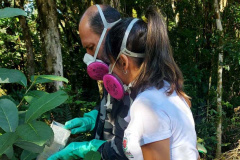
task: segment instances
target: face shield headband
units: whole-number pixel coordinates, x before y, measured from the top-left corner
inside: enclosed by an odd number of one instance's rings
[[[112,23],[108,23],[106,20],[101,8],[99,5],[96,5],[96,6],[98,9],[101,19],[103,23],[104,27],[103,31],[101,35],[95,51],[94,56],[93,58],[90,54],[86,53],[83,60],[84,62],[87,66],[87,72],[90,77],[95,80],[102,80],[104,75],[108,73],[108,65],[106,64],[102,61],[96,58],[98,54],[100,48],[105,36],[108,29],[112,27],[118,22],[122,19],[120,19]]]
[[[146,54],[142,53],[137,53],[130,51],[126,48],[127,42],[128,37],[131,30],[133,26],[138,20],[139,19],[133,19],[128,26],[125,32],[125,33],[120,50],[120,51],[111,69],[110,70],[109,74],[104,75],[103,80],[104,86],[110,95],[116,99],[121,100],[124,96],[125,91],[129,91],[130,86],[131,88],[131,82],[128,86],[124,85],[123,84],[121,80],[114,74],[112,74],[113,69],[115,66],[117,61],[121,54],[124,54],[131,57],[144,58]]]

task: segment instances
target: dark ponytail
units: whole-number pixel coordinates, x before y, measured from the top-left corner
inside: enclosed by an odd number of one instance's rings
[[[148,22],[148,30],[147,34],[146,47],[145,51],[146,55],[141,72],[137,80],[136,85],[141,91],[151,86],[154,86],[159,89],[164,86],[163,79],[170,83],[170,90],[166,93],[170,96],[173,92],[175,90],[179,96],[183,97],[190,107],[191,103],[188,96],[183,92],[183,78],[182,73],[179,68],[175,62],[173,58],[172,51],[170,43],[167,32],[167,27],[163,17],[155,6],[150,6],[147,10],[146,15]]]
[[[191,106],[191,103],[188,96],[183,92],[183,77],[181,72],[173,58],[171,47],[167,32],[167,28],[164,19],[155,6],[151,6],[147,9],[146,16],[148,20],[147,24],[142,20],[137,21],[134,25],[129,35],[127,42],[127,49],[134,52],[139,53],[144,53],[146,54],[145,58],[138,58],[128,57],[134,59],[137,65],[140,69],[140,73],[136,80],[134,85],[137,90],[137,92],[141,92],[150,87],[156,87],[158,90],[164,86],[164,80],[170,84],[170,88],[167,93],[167,95],[171,95],[175,90],[179,96],[184,98],[187,103]],[[133,18],[128,18],[122,20],[117,24],[108,32],[105,43],[105,51],[109,58],[116,59],[120,50],[121,43],[125,32],[127,27]]]

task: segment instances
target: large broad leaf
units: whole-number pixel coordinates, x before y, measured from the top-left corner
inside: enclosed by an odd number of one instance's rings
[[[0,18],[6,18],[22,15],[23,16],[27,16],[27,13],[21,9],[17,8],[3,8],[5,9],[0,9]]]
[[[0,83],[18,83],[24,86],[25,88],[27,85],[27,80],[25,76],[21,71],[12,69],[0,68]]]
[[[25,150],[35,153],[42,153],[44,149],[45,146],[39,146],[33,143],[25,141],[19,140],[17,141],[13,144]]]
[[[23,160],[31,160],[36,158],[38,156],[36,155],[38,154],[34,153],[24,150],[21,155],[20,159]]]
[[[88,152],[85,156],[83,160],[101,160],[101,156],[99,152],[89,151],[91,152]]]
[[[8,148],[12,146],[12,145],[16,140],[18,137],[16,133],[9,132],[7,133],[6,133],[0,136],[0,155],[2,155]]]
[[[35,83],[47,83],[55,81],[62,81],[68,83],[68,80],[65,78],[60,76],[52,75],[34,75],[36,76],[31,76],[31,81],[33,82],[35,79]]]
[[[18,111],[16,106],[13,102],[8,99],[0,99],[0,127],[6,132],[14,132],[16,129],[18,125]]]
[[[35,101],[44,95],[47,95],[48,93],[43,91],[37,90],[33,90],[35,91],[31,91],[27,93],[24,97],[27,102],[30,103]]]
[[[24,141],[25,141],[36,144],[37,145],[42,146],[48,143],[53,138],[54,134],[52,130],[46,123],[38,121],[34,121],[34,122],[21,125],[17,128],[16,132],[20,138]]]
[[[66,92],[60,90],[54,93],[48,94],[41,97],[35,101],[31,103],[28,110],[26,114],[25,122],[30,122],[35,119],[39,117],[39,116],[47,111],[48,111],[58,106],[67,100],[68,96]]]
[[[207,150],[206,149],[202,144],[198,143],[197,144],[197,148],[200,153],[207,153]]]

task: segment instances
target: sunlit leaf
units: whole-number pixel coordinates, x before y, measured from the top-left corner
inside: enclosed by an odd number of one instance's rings
[[[33,75],[35,76],[31,76],[31,81],[33,82],[35,79],[35,83],[47,83],[55,81],[62,81],[68,83],[68,80],[65,78],[60,76],[52,75]]]
[[[61,90],[58,91],[54,93],[48,94],[41,97],[35,101],[31,103],[27,112],[26,115],[25,121],[28,122],[29,122],[37,118],[44,113],[60,105],[68,99],[68,97],[67,93]]]

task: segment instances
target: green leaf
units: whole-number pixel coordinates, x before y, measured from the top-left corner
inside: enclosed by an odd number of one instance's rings
[[[1,99],[8,99],[15,103],[16,104],[20,102],[16,102],[10,95],[2,95],[0,98]]]
[[[28,111],[19,111],[18,114],[19,118],[19,122],[18,125],[24,124],[25,123],[25,119],[26,113]]]
[[[28,142],[33,143],[39,146],[43,146],[44,145],[50,141],[54,135],[53,131],[52,130],[46,123],[38,121],[35,121],[33,122],[21,125],[17,128],[16,132],[21,139]]]
[[[101,156],[99,152],[89,151],[91,152],[88,152],[85,156],[83,160],[101,160]]]
[[[27,85],[27,80],[25,76],[21,71],[12,69],[0,68],[0,83],[17,83],[23,85],[25,88]]]
[[[3,153],[10,159],[12,159],[13,155],[14,155],[13,150],[13,146],[11,146]]]
[[[20,159],[23,160],[31,160],[36,158],[37,156],[37,154],[35,153],[30,152],[26,150],[24,150],[21,155]]]
[[[204,142],[204,140],[198,137],[197,138],[197,142],[200,143]]]
[[[35,79],[35,83],[47,83],[55,81],[62,81],[68,83],[68,80],[65,78],[60,76],[52,75],[34,75],[36,76],[31,76],[31,81],[33,82]]]
[[[18,160],[14,155],[11,160]]]
[[[27,102],[30,103],[35,101],[44,95],[47,95],[48,93],[43,91],[37,90],[33,91],[31,91],[27,93],[24,97]]]
[[[221,146],[227,146],[232,144],[230,143],[225,143],[221,144]]]
[[[24,10],[17,8],[12,8],[6,7],[8,8],[0,9],[0,18],[6,18],[22,15],[23,16],[27,16],[27,14]]]
[[[8,148],[12,146],[12,144],[16,141],[17,137],[18,137],[16,133],[15,133],[10,132],[6,133],[0,136],[0,155],[2,155]]]
[[[26,114],[25,122],[29,122],[37,118],[42,114],[58,106],[64,102],[68,99],[68,97],[67,93],[61,90],[58,91],[54,93],[48,94],[41,97],[35,101],[31,103],[28,110]]]
[[[21,140],[19,140],[17,141],[13,144],[25,150],[35,153],[39,153],[43,152],[45,146],[39,146],[33,143]]]
[[[41,84],[45,83],[49,83],[53,82],[53,80],[47,79],[42,78],[37,76],[31,76],[31,81],[35,83],[35,84],[41,83]],[[35,79],[35,82],[34,81]]]
[[[19,121],[18,115],[18,111],[16,106],[13,102],[8,99],[0,99],[0,127],[6,132],[14,132],[16,129],[18,125],[18,119]]]
[[[197,148],[200,153],[207,153],[207,150],[206,149],[202,144],[198,143],[197,144]]]

